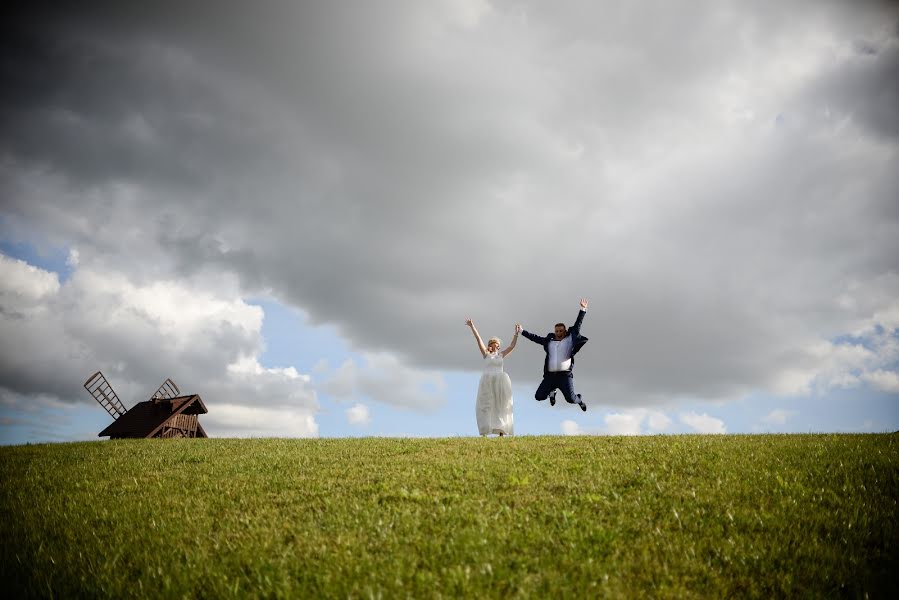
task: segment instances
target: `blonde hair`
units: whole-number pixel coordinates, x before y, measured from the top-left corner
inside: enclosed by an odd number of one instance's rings
[[[496,342],[498,347],[502,347],[502,342],[500,338],[496,337],[492,337],[488,340],[487,344],[488,348],[490,346],[491,342]]]

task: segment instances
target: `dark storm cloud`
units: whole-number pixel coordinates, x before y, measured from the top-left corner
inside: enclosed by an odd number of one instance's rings
[[[853,45],[853,54],[842,64],[834,68],[810,89],[807,101],[824,112],[832,112],[834,117],[854,117],[874,135],[885,136],[895,141],[899,134],[899,83],[899,33],[877,44],[859,41]]]
[[[7,31],[9,46],[5,49],[1,76],[5,90],[11,90],[0,106],[0,124],[5,132],[0,150],[10,159],[61,173],[78,184],[91,184],[116,179],[162,184],[198,185],[212,174],[231,165],[264,158],[267,145],[258,140],[254,148],[252,123],[247,123],[209,79],[189,70],[190,57],[157,41],[123,36],[110,39],[88,37],[88,32],[57,24],[32,29],[24,28]]]
[[[192,281],[232,272],[247,293],[269,293],[308,312],[313,323],[332,322],[357,350],[394,352],[410,364],[431,368],[469,368],[473,363],[463,319],[473,316],[485,334],[509,335],[516,320],[538,332],[574,318],[579,296],[592,298],[581,376],[625,402],[630,398],[725,397],[770,384],[784,367],[804,361],[806,345],[841,334],[886,305],[848,311],[836,297],[872,293],[896,269],[896,30],[897,11],[892,5],[808,2],[747,7],[738,3],[701,2],[669,7],[628,3],[505,4],[470,1],[437,3],[155,3],[136,7],[115,3],[84,3],[24,10],[4,24],[3,80],[2,155],[5,227],[25,227],[78,247],[84,263],[141,280],[174,277]],[[509,363],[513,378],[533,378],[541,363],[537,347],[526,347]]]

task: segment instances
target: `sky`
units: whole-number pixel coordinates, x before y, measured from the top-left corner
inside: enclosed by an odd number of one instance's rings
[[[575,383],[589,410],[534,401],[543,366],[543,348],[522,338],[504,363],[513,383],[516,435],[619,435],[707,433],[885,432],[899,427],[899,4],[873,1],[512,2],[479,0],[219,3],[205,0],[127,2],[21,2],[0,26],[0,445],[93,439],[112,420],[81,386],[100,369],[127,407],[148,398],[167,376],[184,392],[200,394],[210,412],[199,420],[214,437],[477,436],[474,402],[483,360],[464,320],[472,318],[482,334],[510,341],[516,322],[541,335],[575,319],[581,296],[590,299],[582,333],[591,339],[576,358]]]

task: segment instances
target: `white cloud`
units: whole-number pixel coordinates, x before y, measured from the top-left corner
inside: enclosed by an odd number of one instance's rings
[[[236,375],[251,376],[267,375],[281,377],[290,380],[298,379],[304,382],[309,382],[311,379],[309,375],[299,374],[294,367],[280,368],[267,368],[262,366],[258,361],[256,356],[244,356],[227,366],[228,372]]]
[[[367,426],[371,421],[369,408],[366,405],[359,403],[345,410],[347,416],[348,424],[356,426]]]
[[[603,416],[603,428],[588,428],[572,420],[564,420],[561,424],[562,434],[567,435],[649,435],[665,432],[670,428],[671,420],[666,414],[660,411],[643,408],[637,408],[608,413]]]
[[[670,418],[662,412],[656,411],[649,411],[648,420],[648,428],[650,433],[660,433],[668,430],[672,422]]]
[[[0,254],[0,308],[4,311],[24,311],[29,312],[37,308],[36,303],[59,292],[60,284],[57,274],[46,271],[19,260]]]
[[[899,372],[877,369],[876,371],[865,373],[862,377],[863,380],[869,383],[879,390],[890,393],[899,393]]]
[[[726,433],[726,427],[722,420],[712,417],[705,413],[701,414],[694,412],[680,414],[680,421],[691,428],[696,432],[706,434],[722,434]]]
[[[329,372],[327,362],[319,362],[316,366],[316,372],[320,373],[324,376],[324,381],[320,386],[321,390],[339,400],[347,400],[352,398],[356,392],[358,384],[358,368],[354,360],[348,358],[337,368]]]
[[[318,437],[319,429],[313,415],[309,413],[290,409],[275,409],[253,406],[218,403],[210,407],[207,403],[209,414],[200,416],[200,420],[210,437]]]
[[[423,412],[435,409],[446,401],[446,384],[440,372],[416,369],[403,364],[395,355],[384,353],[363,353],[362,358],[364,365],[360,367],[353,358],[348,359],[330,374],[321,385],[321,390],[339,400],[346,400],[358,397],[367,397],[382,403]]]
[[[761,419],[763,423],[774,425],[785,425],[789,419],[798,414],[797,411],[782,409],[772,409],[766,416]]]
[[[608,433],[614,435],[636,435],[662,433],[670,428],[671,420],[664,412],[642,408],[636,408],[607,414],[604,418],[605,428]]]
[[[640,435],[641,431],[640,425],[645,415],[635,412],[626,412],[622,413],[613,413],[609,414],[604,417],[605,424],[608,432],[613,435]]]
[[[294,367],[264,368],[257,362],[262,349],[262,309],[245,303],[227,284],[211,289],[188,280],[167,280],[139,283],[118,272],[99,273],[83,260],[62,286],[55,275],[0,255],[0,270],[7,277],[0,277],[0,337],[18,342],[0,347],[0,370],[4,402],[17,398],[52,399],[59,403],[93,403],[89,395],[79,387],[89,374],[101,369],[127,408],[148,397],[166,377],[171,377],[184,393],[200,393],[211,414],[200,417],[210,435],[224,435],[224,431],[242,435],[317,435],[315,416],[319,406],[309,376],[298,373]],[[16,402],[17,411],[28,403]],[[217,423],[226,429],[217,431]]]
[[[576,435],[583,435],[587,432],[576,422],[571,420],[563,420],[561,423],[561,430],[563,435],[573,436]]]
[[[227,328],[243,338],[251,338],[261,331],[263,312],[260,307],[248,304],[240,299],[219,297],[215,292],[187,285],[183,281],[159,280],[144,284],[133,284],[125,275],[107,272],[101,273],[88,269],[81,269],[72,276],[72,290],[83,297],[85,305],[99,320],[100,314],[113,326],[118,325],[125,327],[138,322],[150,327],[178,350],[186,350],[218,328]]]
[[[853,388],[866,383],[882,391],[895,391],[891,383],[898,376],[892,367],[899,361],[899,326],[894,315],[899,314],[899,304],[887,304],[872,317],[861,321],[855,326],[849,339],[839,339],[835,341],[817,341],[797,349],[794,366],[782,369],[773,379],[770,388],[774,393],[782,395],[796,395],[823,394],[832,389]],[[899,294],[899,278],[891,277],[890,288]],[[847,302],[845,296],[839,302]]]

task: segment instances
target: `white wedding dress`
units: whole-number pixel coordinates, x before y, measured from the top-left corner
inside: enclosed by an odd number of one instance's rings
[[[476,402],[476,411],[478,430],[481,435],[498,434],[513,435],[513,403],[511,381],[509,377],[503,370],[503,358],[500,352],[485,355],[485,368],[479,383]]]

